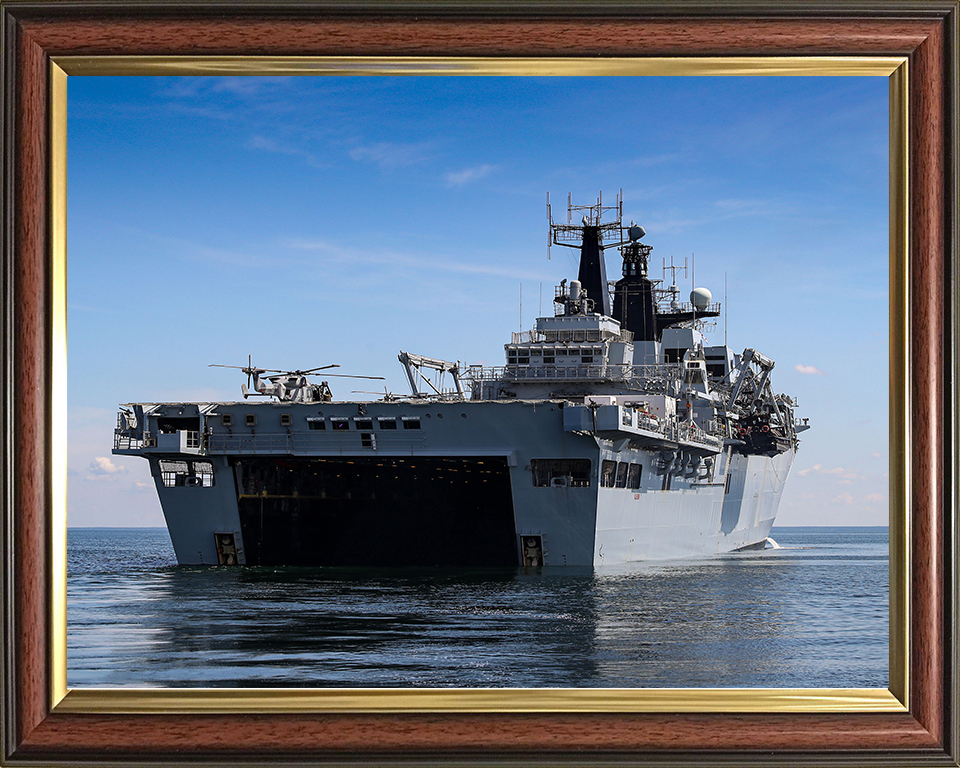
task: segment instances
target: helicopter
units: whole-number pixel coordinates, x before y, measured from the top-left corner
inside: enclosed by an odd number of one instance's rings
[[[248,366],[237,366],[214,364],[207,366],[238,369],[247,374],[247,384],[240,386],[245,399],[251,396],[275,397],[279,402],[305,403],[332,402],[332,393],[327,382],[323,381],[319,384],[313,384],[308,381],[307,376],[321,371],[341,367],[337,364],[327,365],[305,370],[286,371],[277,369],[263,369],[252,366],[252,356],[248,356]],[[384,380],[384,377],[365,376],[355,376],[339,374],[325,374],[329,376]],[[262,374],[274,374],[265,378]]]
[[[382,402],[393,402],[399,399],[397,396],[388,390],[385,385],[382,398],[381,399]],[[379,395],[379,392],[353,390],[352,394],[370,394]]]

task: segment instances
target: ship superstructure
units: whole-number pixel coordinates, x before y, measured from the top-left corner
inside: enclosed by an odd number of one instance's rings
[[[679,288],[649,277],[651,250],[642,227],[622,222],[622,200],[614,206],[568,206],[567,224],[550,221],[550,243],[580,249],[578,279],[562,282],[555,291],[553,316],[538,318],[532,330],[512,335],[502,367],[469,366],[405,352],[399,354],[412,391],[409,397],[389,395],[375,402],[335,401],[327,383],[311,384],[306,377],[324,369],[284,372],[245,367],[244,401],[216,403],[135,403],[120,410],[113,452],[147,457],[179,562],[195,564],[308,565],[592,566],[700,555],[764,546],[803,428],[794,418],[795,401],[771,388],[772,360],[750,347],[739,353],[707,341],[703,331],[721,312],[708,290],[695,287],[688,302],[679,302]],[[623,258],[622,279],[608,285],[603,254],[615,247]]]

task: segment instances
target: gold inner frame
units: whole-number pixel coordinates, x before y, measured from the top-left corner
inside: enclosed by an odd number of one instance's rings
[[[907,504],[910,482],[907,451],[909,428],[909,335],[908,78],[907,57],[753,57],[564,59],[409,57],[275,57],[53,56],[50,81],[50,142],[51,325],[52,329],[50,455],[52,500],[50,538],[52,570],[50,602],[51,707],[58,713],[323,713],[456,712],[555,713],[597,712],[748,713],[906,712],[908,708],[910,525]],[[678,76],[884,76],[889,78],[889,254],[890,348],[889,689],[621,689],[617,688],[455,689],[67,689],[66,523],[67,477],[67,284],[67,83],[69,75],[237,76],[270,75]]]

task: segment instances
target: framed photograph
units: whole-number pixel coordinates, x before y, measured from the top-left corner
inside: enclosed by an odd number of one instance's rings
[[[334,4],[329,6],[158,6],[3,2],[4,334],[4,761],[36,765],[54,762],[341,762],[378,763],[584,762],[793,764],[828,760],[887,763],[911,759],[958,764],[956,628],[956,184],[956,3],[898,4],[871,12],[820,5],[723,6],[691,9],[641,3],[573,10],[564,6]],[[379,688],[299,689],[68,689],[66,673],[66,83],[72,75],[269,75],[383,74],[628,76],[647,75],[871,75],[889,82],[890,148],[890,689]]]

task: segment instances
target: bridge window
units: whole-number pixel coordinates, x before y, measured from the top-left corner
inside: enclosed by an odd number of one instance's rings
[[[403,417],[403,425],[404,429],[411,430],[417,430],[421,429],[421,425],[419,417]]]
[[[356,429],[361,430],[373,430],[373,424],[372,419],[356,419],[355,422]]]
[[[174,461],[162,460],[159,462],[161,473],[161,479],[165,487],[171,487],[182,486],[188,473],[187,461]]]
[[[629,466],[627,462],[620,462],[618,466],[616,480],[616,488],[625,488],[627,485],[627,477]]]
[[[395,419],[386,419],[382,418],[378,420],[379,422],[379,428],[382,430],[397,430],[397,423]]]
[[[340,431],[349,430],[349,420],[345,419],[332,419],[331,421],[332,429],[336,431]]]
[[[308,428],[311,430],[325,430],[325,421],[321,418],[307,418]]]
[[[214,486],[214,472],[212,463],[198,461],[193,463],[193,473],[196,480],[196,485],[204,487],[210,487]]]
[[[591,463],[590,459],[532,459],[530,465],[534,487],[589,487],[590,481]]]
[[[614,487],[618,462],[610,460],[603,460],[601,470],[601,487]]]
[[[641,488],[642,471],[643,465],[630,463],[627,481],[627,487],[635,490]]]

